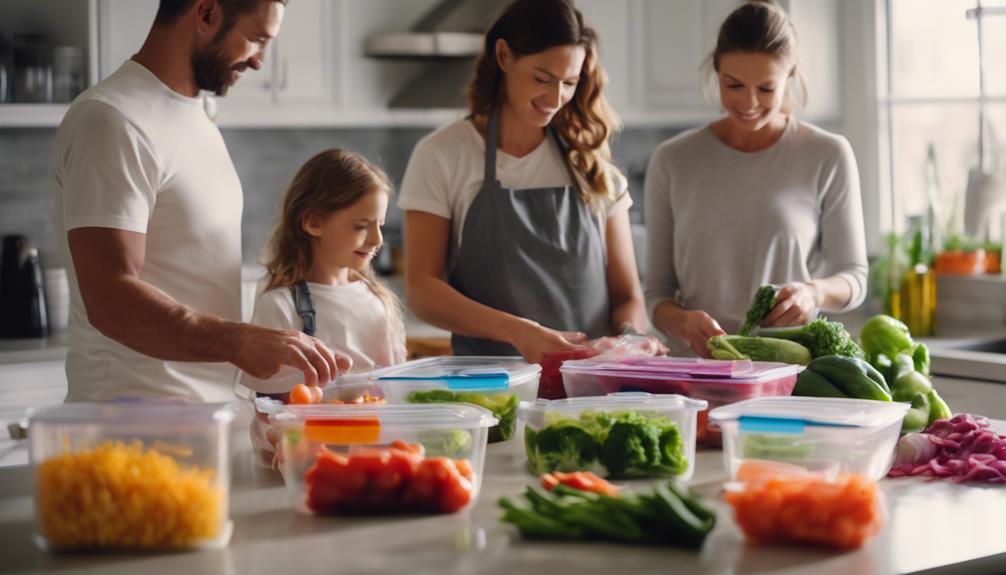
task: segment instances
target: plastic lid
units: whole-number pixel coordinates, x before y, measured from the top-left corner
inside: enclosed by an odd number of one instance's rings
[[[199,403],[176,399],[158,399],[156,400],[120,400],[103,403],[71,403],[43,408],[33,412],[29,418],[30,423],[76,424],[93,423],[97,422],[112,424],[119,422],[127,423],[148,422],[152,424],[163,423],[206,423],[211,421],[224,422],[232,421],[240,408],[236,402],[222,403]]]
[[[747,360],[707,360],[699,358],[646,357],[599,361],[594,359],[572,360],[564,362],[560,369],[563,373],[585,374],[655,379],[663,378],[692,381],[714,381],[728,383],[752,384],[797,374],[802,370],[804,366],[773,362],[762,362]]]
[[[803,425],[868,428],[883,427],[902,419],[910,406],[905,403],[843,398],[791,397],[763,397],[750,399],[715,408],[709,412],[709,419],[714,422],[739,421],[749,430],[772,431],[802,430]]]
[[[496,390],[519,386],[528,382],[540,373],[541,367],[536,364],[529,364],[519,357],[461,356],[442,356],[421,359],[359,375],[383,381],[411,381],[442,382],[450,390]]]
[[[644,392],[618,392],[603,396],[583,397],[576,397],[556,400],[538,399],[532,402],[521,402],[517,413],[522,417],[556,411],[571,414],[588,410],[673,411],[677,410],[700,411],[707,408],[708,404],[705,400],[698,400],[675,394],[652,394]]]
[[[411,427],[419,429],[451,429],[461,427],[491,427],[499,422],[488,409],[472,405],[459,403],[445,403],[443,404],[389,404],[361,405],[331,404],[309,405],[287,405],[277,414],[270,418],[283,428],[298,428],[310,422],[325,422],[366,420],[376,422],[385,427]]]

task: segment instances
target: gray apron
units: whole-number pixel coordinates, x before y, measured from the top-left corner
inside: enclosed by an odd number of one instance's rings
[[[484,182],[469,208],[463,227],[460,251],[448,276],[449,283],[462,294],[489,307],[535,321],[546,327],[562,331],[583,331],[591,338],[610,335],[610,310],[606,274],[606,249],[600,223],[579,195],[575,174],[565,161],[573,186],[506,190],[495,177],[499,114],[495,109],[490,116],[485,138]],[[452,334],[452,347],[454,355],[520,355],[515,348],[504,342]],[[550,127],[548,132],[563,152],[563,143]]]

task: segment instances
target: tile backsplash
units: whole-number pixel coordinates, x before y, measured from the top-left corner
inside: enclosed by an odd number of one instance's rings
[[[228,129],[223,131],[231,156],[242,181],[245,199],[242,232],[244,262],[256,261],[270,234],[283,193],[298,167],[316,152],[329,147],[344,147],[358,152],[382,166],[396,183],[400,181],[414,145],[431,130],[420,128],[382,128],[378,129]],[[18,233],[26,235],[40,247],[44,266],[49,267],[59,266],[53,255],[52,199],[49,168],[55,129],[0,129],[0,235]],[[630,128],[619,134],[613,144],[615,160],[629,178],[631,193],[635,201],[633,220],[641,221],[643,175],[649,156],[659,143],[677,133],[682,128]],[[397,242],[400,235],[401,213],[392,206],[388,215],[387,234],[389,242]]]

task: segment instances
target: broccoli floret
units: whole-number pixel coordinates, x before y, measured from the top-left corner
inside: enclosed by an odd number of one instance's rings
[[[611,428],[601,448],[600,460],[605,466],[611,476],[625,477],[649,474],[648,470],[659,465],[662,459],[660,447],[660,429],[654,425],[630,421],[617,421]]]
[[[519,396],[515,393],[496,393],[456,392],[444,389],[436,389],[432,390],[411,392],[406,396],[406,403],[430,403],[459,402],[468,403],[483,407],[492,411],[499,421],[498,425],[490,428],[488,440],[491,443],[509,439],[515,431],[517,409],[519,402]]]
[[[754,328],[762,322],[762,321],[775,306],[777,291],[775,287],[771,285],[763,285],[756,291],[749,309],[748,309],[745,320],[738,333],[742,336],[748,336]]]
[[[598,457],[599,445],[592,435],[573,421],[569,421],[548,426],[536,432],[529,427],[525,427],[525,444],[530,470],[537,475],[553,471],[565,471],[588,470]]]
[[[865,354],[841,323],[828,321],[824,319],[817,319],[802,327],[777,332],[773,332],[772,336],[797,342],[808,348],[814,358],[827,355],[838,355],[865,359]]]
[[[671,474],[675,475],[679,475],[685,472],[688,466],[688,462],[685,452],[683,439],[677,426],[672,424],[672,426],[665,428],[660,436],[660,449],[662,457],[662,465],[668,467]]]

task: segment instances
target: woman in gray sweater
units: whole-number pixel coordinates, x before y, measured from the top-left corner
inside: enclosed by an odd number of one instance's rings
[[[650,159],[645,182],[645,213],[648,248],[645,294],[653,325],[672,338],[672,349],[690,348],[697,355],[708,356],[707,338],[738,330],[752,296],[761,284],[780,285],[776,305],[763,322],[764,327],[806,324],[819,310],[837,312],[855,309],[865,297],[868,268],[857,165],[848,140],[795,118],[790,109],[807,96],[797,64],[795,35],[787,14],[772,2],[749,2],[732,12],[723,23],[711,59],[726,116],[710,124],[678,135],[659,146]]]

